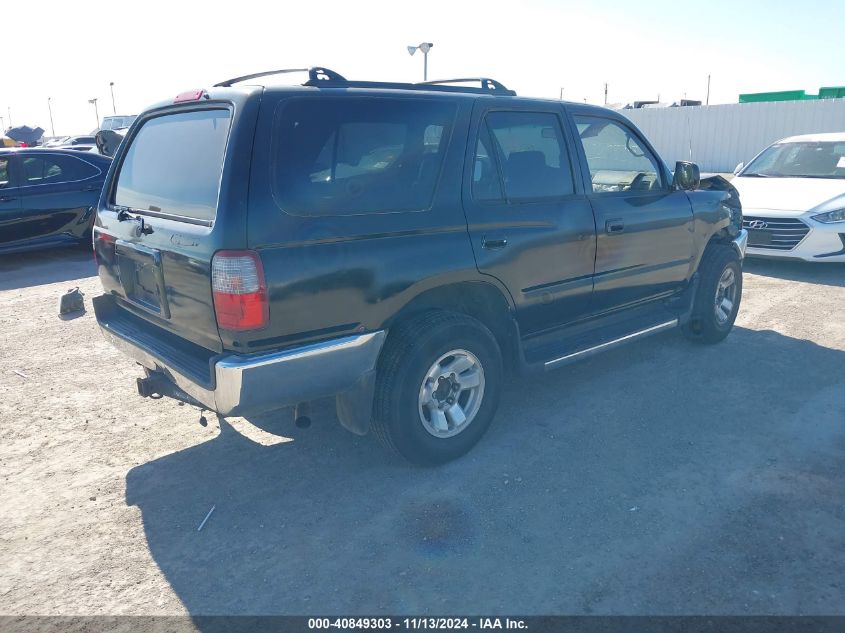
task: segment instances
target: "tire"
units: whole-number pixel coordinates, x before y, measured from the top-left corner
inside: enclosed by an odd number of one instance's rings
[[[501,350],[491,332],[480,322],[463,314],[441,311],[421,313],[392,328],[379,359],[373,413],[372,430],[383,444],[413,463],[421,465],[434,465],[452,460],[466,453],[478,442],[489,426],[497,410],[503,375]],[[430,378],[438,374],[449,374],[446,378]],[[462,411],[458,414],[453,408],[455,402]],[[441,406],[451,410],[439,413]],[[465,421],[459,422],[462,413]]]
[[[683,329],[687,338],[698,343],[713,344],[720,342],[729,334],[734,324],[740,306],[742,293],[742,269],[741,260],[735,250],[730,245],[714,244],[706,249],[699,267],[700,281],[696,293],[690,319]],[[734,283],[730,289],[722,289],[722,285],[731,279]],[[725,299],[730,303],[730,310],[726,309]]]

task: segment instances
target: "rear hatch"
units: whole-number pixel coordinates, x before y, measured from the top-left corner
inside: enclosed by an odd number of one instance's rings
[[[255,90],[227,90],[212,96],[201,90],[178,97],[177,103],[149,110],[136,121],[116,155],[101,198],[94,233],[94,246],[102,285],[116,308],[133,314],[135,323],[169,332],[212,351],[223,350],[215,313],[211,282],[212,259],[217,250],[245,248],[247,182],[259,92]]]

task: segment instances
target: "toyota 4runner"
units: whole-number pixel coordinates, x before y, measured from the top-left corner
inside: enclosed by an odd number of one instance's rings
[[[631,122],[613,111],[589,105],[518,97],[496,81],[485,78],[411,84],[351,81],[326,68],[312,68],[304,85],[276,87],[244,84],[281,71],[253,74],[181,94],[140,114],[117,152],[100,199],[94,232],[94,247],[104,294],[95,299],[96,316],[106,337],[145,369],[137,387],[141,396],[168,396],[229,416],[248,416],[333,395],[340,424],[357,434],[373,431],[386,445],[416,463],[440,463],[465,453],[479,440],[494,418],[506,371],[547,371],[642,337],[678,327],[693,341],[716,343],[730,333],[740,304],[746,238],[738,200],[730,186],[705,189],[694,164],[679,162],[671,172]]]

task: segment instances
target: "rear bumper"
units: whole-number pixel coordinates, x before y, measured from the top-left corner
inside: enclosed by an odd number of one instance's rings
[[[173,341],[168,341],[169,333],[152,340],[149,332],[142,332],[133,318],[121,315],[109,305],[111,298],[105,296],[94,299],[95,312],[104,337],[121,351],[158,377],[164,378],[178,388],[171,393],[161,394],[180,398],[179,390],[201,405],[224,416],[254,414],[326,396],[336,395],[353,390],[375,372],[376,362],[386,335],[384,330],[339,338],[276,352],[244,355],[227,353],[186,361],[185,357],[191,353],[184,348],[175,349]],[[208,362],[208,381],[195,368]]]

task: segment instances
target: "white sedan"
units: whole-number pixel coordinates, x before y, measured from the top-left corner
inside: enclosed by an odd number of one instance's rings
[[[743,225],[749,232],[747,255],[798,259],[817,262],[845,262],[845,133],[794,136],[783,139],[766,148],[745,166],[740,164],[731,183],[739,192],[744,216]]]

